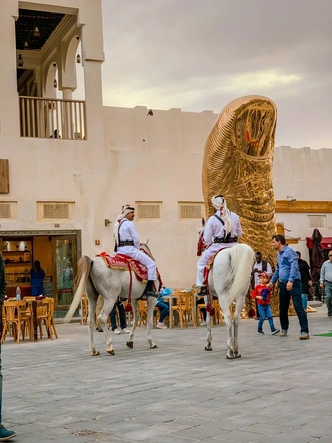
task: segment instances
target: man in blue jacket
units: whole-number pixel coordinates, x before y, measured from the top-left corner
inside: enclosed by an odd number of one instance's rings
[[[301,330],[299,338],[302,340],[309,339],[309,333],[307,315],[303,308],[302,299],[302,295],[301,276],[299,270],[297,256],[296,252],[286,245],[285,236],[278,234],[272,237],[272,246],[278,251],[277,266],[275,271],[268,286],[272,288],[279,278],[279,304],[281,331],[280,336],[283,337],[287,336],[289,325],[288,312],[290,300],[290,297],[292,297],[293,304],[298,317]]]
[[[1,341],[0,344],[0,441],[7,441],[16,436],[16,432],[8,430],[2,425],[2,384],[1,361]],[[6,293],[5,267],[2,255],[0,253],[0,313],[2,312],[2,308],[4,301]],[[0,314],[0,338],[2,333],[2,317]]]

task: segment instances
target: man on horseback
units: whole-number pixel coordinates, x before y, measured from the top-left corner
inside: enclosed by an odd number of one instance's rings
[[[242,234],[241,224],[237,214],[228,210],[227,207],[225,198],[221,195],[216,195],[211,200],[216,211],[214,215],[210,217],[205,227],[204,234],[204,241],[207,247],[197,264],[197,274],[196,285],[200,288],[199,295],[206,295],[206,281],[204,284],[204,269],[210,258],[220,250],[227,247],[231,247],[237,244],[238,239]]]
[[[115,246],[115,255],[119,253],[126,255],[146,266],[148,273],[148,281],[144,295],[151,296],[157,297],[157,295],[153,288],[153,284],[156,279],[156,263],[146,254],[140,251],[140,243],[138,234],[135,225],[133,221],[135,216],[135,208],[127,204],[128,205],[123,206],[115,224],[114,223],[113,233],[116,245]]]

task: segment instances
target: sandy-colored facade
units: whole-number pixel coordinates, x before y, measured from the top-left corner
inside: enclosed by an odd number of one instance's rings
[[[104,59],[101,4],[100,0],[37,0],[33,2],[10,0],[3,0],[0,21],[0,42],[2,57],[0,92],[0,148],[2,167],[0,206],[0,236],[3,242],[34,238],[32,259],[40,258],[49,265],[47,271],[55,297],[60,287],[59,281],[63,260],[75,261],[82,254],[92,256],[104,250],[113,252],[112,225],[122,205],[129,203],[137,206],[137,227],[142,240],[149,239],[149,244],[167,286],[189,286],[195,281],[197,232],[200,227],[200,216],[204,214],[201,185],[201,167],[205,141],[217,116],[211,110],[198,113],[183,112],[179,109],[155,110],[150,116],[146,107],[138,106],[132,109],[102,106],[101,66]],[[332,150],[293,149],[279,146],[275,151],[274,171],[274,192],[277,200],[285,200],[290,195],[297,201],[330,200],[328,167],[332,162]],[[36,17],[35,11],[42,11],[59,21],[49,33],[48,38],[35,49],[18,48],[18,42],[23,38],[15,24],[23,15],[23,10]],[[288,212],[276,214],[276,220],[284,223],[291,236],[300,238],[297,248],[308,258],[304,238],[312,234],[314,223],[309,212],[300,214]],[[85,100],[81,103],[71,100],[76,87],[76,64],[78,41],[81,45],[81,56],[84,69]],[[324,236],[332,236],[332,216],[329,212],[317,215],[317,225]],[[67,306],[70,299],[64,299],[58,306]],[[23,59],[23,66],[18,66],[20,54]],[[32,25],[31,32],[35,33],[36,25]],[[32,37],[30,46],[37,40]]]

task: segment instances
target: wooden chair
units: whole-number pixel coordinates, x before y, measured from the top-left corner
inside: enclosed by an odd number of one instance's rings
[[[145,326],[147,325],[148,311],[148,305],[146,300],[138,300],[138,308],[139,318],[137,326],[141,327],[142,322]],[[160,313],[159,309],[155,307],[155,309],[154,309],[156,313],[154,316],[154,324],[156,327],[160,314]]]
[[[178,314],[181,329],[183,329],[183,322],[188,328],[188,323],[191,319],[195,328],[196,328],[196,324],[194,316],[194,297],[191,292],[187,293],[183,293],[179,291],[175,291],[173,295],[176,295],[176,304],[172,305],[170,315],[174,317],[174,313],[177,312]],[[172,328],[174,324],[174,320],[172,321]]]
[[[53,332],[55,336],[57,340],[58,338],[58,337],[54,322],[54,317],[55,303],[54,298],[49,298],[50,302],[50,314],[48,320],[48,327],[52,338],[52,334]]]
[[[3,313],[4,321],[4,325],[7,325],[3,329],[3,333],[1,339],[3,341],[8,330],[7,326],[9,325],[13,328],[14,334],[14,340],[19,344],[21,333],[24,341],[26,331],[27,333],[28,331],[29,339],[32,340],[32,318],[31,311],[27,307],[27,303],[23,300],[19,301],[6,301],[3,306],[4,314]]]

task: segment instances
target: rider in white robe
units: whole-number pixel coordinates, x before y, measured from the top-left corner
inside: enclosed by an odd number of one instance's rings
[[[237,244],[238,239],[242,234],[242,230],[240,221],[238,216],[235,212],[230,212],[227,208],[226,201],[223,196],[219,195],[220,196],[214,196],[211,201],[217,212],[212,216],[211,216],[206,224],[204,232],[204,241],[206,245],[208,245],[197,264],[197,274],[196,285],[201,288],[200,292],[201,296],[206,294],[206,287],[203,283],[204,279],[204,269],[209,259],[218,251],[226,247],[231,247]]]
[[[115,255],[120,253],[128,256],[136,260],[147,267],[148,275],[148,282],[146,292],[147,295],[155,296],[157,295],[153,289],[153,282],[157,279],[156,272],[156,263],[146,254],[140,250],[140,243],[137,230],[133,221],[135,214],[135,209],[129,205],[123,206],[123,207],[121,212],[117,218],[117,222],[114,224],[113,233],[116,245],[116,250]]]

